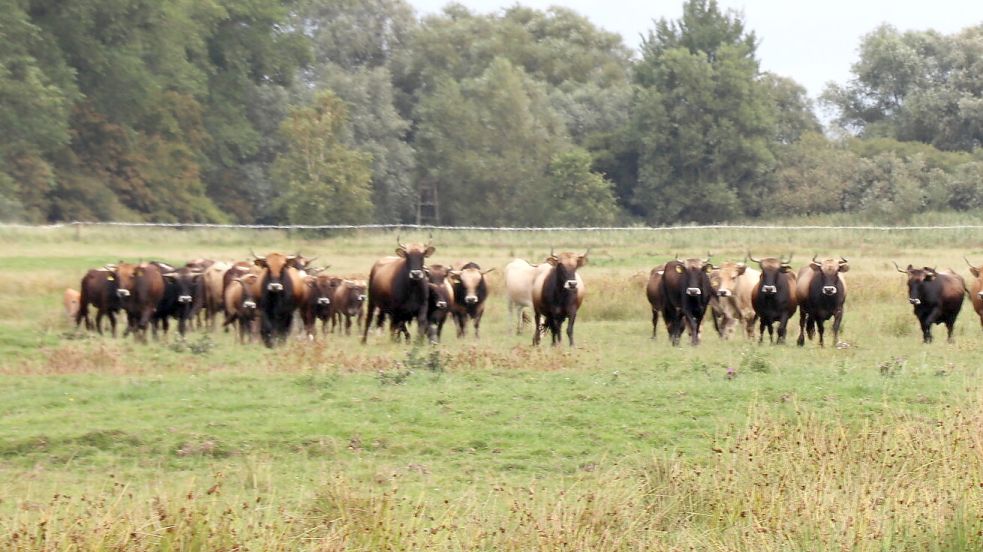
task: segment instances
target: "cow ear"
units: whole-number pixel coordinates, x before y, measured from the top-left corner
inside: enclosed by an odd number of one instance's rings
[[[934,279],[936,275],[935,273],[930,272],[926,272],[926,274],[924,278],[925,281],[930,281]]]
[[[254,260],[254,264],[259,267],[266,268],[267,264],[265,259],[258,258]]]
[[[849,265],[845,263],[844,264],[840,264],[839,267],[838,271],[842,273],[844,272],[848,272],[849,270]]]
[[[406,250],[401,247],[400,247],[395,250],[397,256],[404,258],[406,257]]]
[[[975,277],[979,277],[981,272],[979,268],[974,267],[970,267],[970,270],[971,274]]]
[[[815,262],[811,262],[809,266],[814,270],[817,271],[821,270],[821,266],[820,264]]]
[[[745,274],[747,268],[746,264],[741,263],[737,265],[737,273],[739,276]]]
[[[550,264],[550,265],[556,267],[559,261],[559,259],[558,258],[554,256],[550,256],[550,257],[546,259],[546,263]]]
[[[139,267],[134,270],[134,276],[141,276],[143,273],[144,272],[142,267]]]
[[[424,252],[424,257],[429,257],[434,253],[436,249],[435,247],[431,245],[426,248]]]
[[[714,268],[712,264],[708,263],[705,263],[703,267],[703,271],[708,274],[711,273]]]
[[[587,264],[587,259],[588,261],[587,255],[579,255],[578,258],[577,267],[581,267]]]
[[[787,273],[791,271],[791,266],[789,265],[781,265],[780,270],[780,272],[785,273]]]

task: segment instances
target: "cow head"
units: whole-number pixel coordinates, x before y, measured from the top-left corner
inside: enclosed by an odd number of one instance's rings
[[[138,271],[142,272],[140,265],[128,263],[121,261],[115,265],[107,265],[107,268],[112,267],[114,268],[112,275],[117,282],[117,296],[122,300],[126,300],[130,298],[135,288],[136,279],[138,275]]]
[[[907,274],[908,297],[909,303],[917,307],[922,304],[925,284],[934,280],[938,275],[936,268],[924,267],[919,269],[910,264],[906,269],[902,269],[895,263],[896,269],[900,272]]]
[[[169,272],[162,274],[163,278],[177,286],[177,303],[190,305],[193,301],[194,290],[201,276],[200,272],[194,271],[186,267],[177,271]]]
[[[683,285],[681,287],[684,291],[685,295],[691,297],[702,297],[710,292],[710,287],[709,274],[714,268],[710,261],[710,255],[706,260],[700,259],[688,259],[684,261],[677,260],[672,262],[672,270],[678,274],[681,279]]]
[[[288,268],[292,268],[293,264],[296,260],[296,256],[292,255],[287,255],[273,252],[264,257],[259,257],[254,255],[254,264],[264,270],[268,276],[266,280],[266,291],[273,293],[282,293],[284,289],[284,283],[287,278],[286,272]]]
[[[561,282],[564,289],[571,290],[575,290],[578,286],[576,278],[576,270],[587,263],[589,248],[584,254],[580,255],[570,252],[565,252],[558,255],[554,254],[552,250],[550,255],[545,261],[554,268],[557,279]]]
[[[828,259],[819,262],[815,255],[809,266],[815,273],[816,283],[819,287],[821,293],[826,296],[833,296],[837,294],[842,285],[840,281],[839,274],[849,271],[849,265],[847,259],[841,257],[840,260]]]
[[[435,252],[435,248],[432,244],[432,239],[426,245],[416,244],[406,244],[399,242],[399,238],[397,235],[397,240],[398,246],[395,251],[397,256],[405,259],[410,279],[419,281],[424,279],[426,275],[424,265],[424,259],[431,256]]]
[[[337,287],[341,285],[343,279],[327,275],[319,275],[315,277],[308,277],[308,281],[313,291],[312,298],[318,307],[326,307],[331,304],[331,300]]]
[[[344,291],[347,295],[347,306],[346,310],[349,315],[357,315],[361,310],[363,304],[367,298],[366,292],[367,286],[364,281],[343,280],[342,284],[344,287]]]
[[[964,258],[965,262],[969,265],[970,271],[974,278],[981,278],[981,274],[983,274],[983,266],[974,266],[965,256]],[[983,299],[983,290],[977,293],[979,298]]]
[[[248,312],[254,312],[257,306],[256,298],[253,294],[253,290],[259,278],[259,276],[255,274],[249,274],[235,280],[234,281],[240,283],[242,290],[242,300],[241,304],[242,308]]]
[[[767,295],[774,295],[778,293],[779,279],[784,280],[784,276],[793,270],[790,264],[792,257],[791,253],[788,259],[774,258],[754,259],[749,252],[748,257],[751,261],[758,263],[762,273],[760,279],[760,293]]]
[[[476,263],[471,262],[466,264],[460,271],[451,271],[452,281],[456,284],[460,284],[464,292],[463,303],[471,305],[477,304],[480,300],[479,294],[484,283],[484,275],[495,270],[494,268],[482,271]]]
[[[744,262],[725,262],[718,267],[714,267],[710,276],[711,285],[718,297],[733,297],[737,286],[738,280],[746,272],[747,266]]]

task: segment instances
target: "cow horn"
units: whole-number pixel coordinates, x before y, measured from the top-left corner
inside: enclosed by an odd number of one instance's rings
[[[904,269],[901,269],[899,265],[894,261],[892,261],[896,268],[898,272],[905,273],[906,273],[907,275],[908,271]]]
[[[552,257],[555,256],[554,252],[554,248],[555,247],[551,246],[550,255],[548,256]]]
[[[427,247],[431,246],[433,242],[432,233],[433,232],[429,232],[428,235],[428,241],[426,247]]]
[[[841,256],[839,263],[840,264],[846,264],[849,262],[845,257]]]
[[[818,264],[817,258],[818,256],[818,254],[814,254],[814,255],[811,262],[814,263]]]
[[[968,258],[964,256],[964,260],[969,267],[972,268],[976,268],[968,259]]]
[[[752,261],[753,262],[758,263],[762,262],[760,260],[755,258],[748,252],[746,258]]]
[[[251,247],[250,249],[250,253],[256,261],[257,260],[265,260],[265,257],[261,257],[255,254],[255,253]]]
[[[709,264],[711,259],[713,256],[712,252],[708,251],[708,255],[705,261],[704,262],[705,264]]]
[[[400,236],[401,235],[397,234],[397,243],[400,249],[406,250],[407,248],[406,244],[402,243],[400,240]]]
[[[306,259],[306,264],[309,265],[319,258],[316,256],[308,259]],[[300,256],[299,253],[298,256]]]
[[[585,257],[587,257],[589,253],[591,248],[589,247],[588,247],[585,252],[582,256]]]

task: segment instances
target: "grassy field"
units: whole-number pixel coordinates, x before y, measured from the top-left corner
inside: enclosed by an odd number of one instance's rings
[[[691,230],[665,232],[531,233],[434,232],[435,264],[477,260],[490,274],[492,292],[481,339],[457,339],[449,326],[439,347],[398,345],[377,334],[363,347],[352,337],[333,335],[313,343],[297,340],[275,350],[237,345],[229,333],[199,334],[142,346],[130,340],[91,337],[74,332],[60,311],[62,289],[76,286],[85,269],[120,260],[236,259],[276,249],[318,256],[336,275],[365,275],[374,260],[395,248],[395,233],[373,232],[319,236],[268,231],[85,229],[25,230],[0,228],[0,529],[0,549],[63,550],[964,550],[983,548],[983,330],[968,300],[956,325],[955,344],[945,344],[943,327],[935,327],[936,343],[923,346],[903,283],[891,262],[952,268],[969,279],[963,256],[983,264],[982,234],[974,230],[896,232]],[[740,339],[722,342],[708,329],[702,346],[669,348],[664,331],[653,342],[644,286],[650,268],[676,256],[703,256],[710,249],[716,260],[795,253],[794,265],[806,264],[813,254],[847,256],[851,265],[842,348],[760,345]],[[539,261],[551,248],[592,252],[582,274],[590,291],[577,325],[578,348],[532,348],[529,335],[515,336],[507,322],[499,269],[515,256]],[[426,239],[420,233],[404,233],[403,241]]]

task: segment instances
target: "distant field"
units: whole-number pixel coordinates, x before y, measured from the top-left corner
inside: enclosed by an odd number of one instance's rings
[[[331,274],[365,276],[374,259],[394,251],[396,233],[350,232],[326,236],[275,231],[99,229],[20,230],[0,227],[0,489],[0,549],[276,550],[691,550],[963,550],[983,548],[983,330],[967,300],[950,345],[937,325],[935,343],[923,346],[904,286],[892,263],[937,266],[970,277],[962,256],[983,264],[983,231],[679,230],[669,232],[433,233],[436,264],[475,260],[484,268],[496,267],[481,340],[456,338],[449,325],[438,348],[398,345],[372,334],[367,346],[337,334],[311,344],[298,340],[276,350],[236,345],[230,333],[197,334],[147,345],[77,334],[61,314],[61,291],[77,285],[85,269],[122,259],[182,262],[198,256],[229,260],[274,250],[316,254]],[[850,258],[849,291],[841,349],[720,341],[707,326],[702,346],[670,348],[663,329],[653,342],[644,286],[649,269],[674,257],[705,256],[709,249],[717,261],[793,253],[796,268],[816,254]],[[577,323],[577,348],[530,347],[530,335],[513,335],[501,291],[501,268],[514,256],[540,261],[551,249],[591,252],[581,273],[590,292]],[[426,241],[425,232],[404,232],[401,241]],[[798,335],[797,316],[790,328],[791,342]]]

